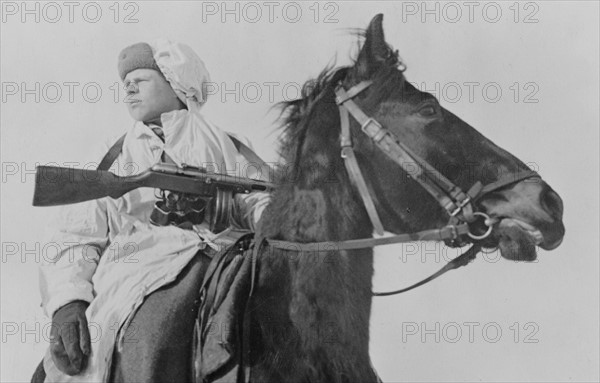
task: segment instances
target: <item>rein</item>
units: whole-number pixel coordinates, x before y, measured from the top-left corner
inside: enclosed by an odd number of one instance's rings
[[[441,269],[429,277],[404,289],[388,292],[373,292],[373,296],[387,296],[406,292],[433,280],[448,271],[466,265],[475,258],[481,249],[479,242],[490,235],[497,220],[475,209],[472,203],[484,195],[498,189],[539,175],[533,171],[522,171],[507,175],[485,186],[479,180],[466,193],[422,158],[407,147],[391,132],[374,119],[365,114],[352,99],[372,85],[372,81],[363,81],[346,91],[340,83],[335,89],[336,99],[340,114],[341,130],[340,140],[342,157],[351,181],[358,190],[375,232],[379,235],[383,235],[384,229],[355,156],[350,129],[350,115],[360,124],[362,132],[366,134],[380,150],[396,163],[438,201],[450,217],[447,225],[439,229],[432,229],[411,233],[379,238],[356,239],[334,242],[322,242],[304,243],[275,240],[267,240],[270,246],[284,250],[300,252],[310,252],[352,250],[390,244],[424,240],[445,241],[457,246],[462,238],[470,238],[472,246],[459,256],[448,263]],[[471,228],[477,221],[482,221],[486,228],[483,234],[472,233]]]

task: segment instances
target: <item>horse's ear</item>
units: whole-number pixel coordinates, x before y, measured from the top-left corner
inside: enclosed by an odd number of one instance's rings
[[[383,14],[377,14],[371,21],[365,32],[365,41],[356,61],[355,66],[354,73],[357,79],[368,79],[386,62],[390,49],[385,41],[382,23],[383,21]]]

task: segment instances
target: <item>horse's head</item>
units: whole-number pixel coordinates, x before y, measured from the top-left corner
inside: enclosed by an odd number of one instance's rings
[[[400,141],[463,190],[468,190],[477,180],[488,185],[500,178],[529,169],[522,161],[496,145],[459,118],[441,106],[433,95],[418,90],[406,80],[399,66],[398,56],[385,41],[382,26],[382,15],[377,15],[367,28],[365,42],[353,67],[347,70],[343,83],[345,90],[367,79],[373,84],[354,99],[365,112],[398,137]],[[563,204],[558,194],[545,182],[537,176],[512,183],[481,196],[475,203],[475,208],[495,218],[492,234],[482,244],[486,247],[498,246],[503,256],[508,259],[531,260],[536,258],[535,245],[548,250],[556,248],[562,241],[565,229],[562,222]],[[398,233],[444,226],[448,221],[448,215],[425,190],[394,162],[373,144],[371,139],[361,132],[359,125],[351,118],[351,131],[357,157],[381,219],[386,230]]]

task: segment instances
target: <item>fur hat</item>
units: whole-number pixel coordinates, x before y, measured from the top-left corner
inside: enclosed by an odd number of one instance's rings
[[[128,73],[136,69],[153,69],[161,73],[171,86],[180,100],[189,107],[191,102],[201,107],[206,101],[208,95],[205,87],[210,81],[210,76],[204,63],[191,47],[184,44],[173,42],[162,38],[148,43],[137,43],[122,50],[118,58],[118,70],[121,80],[125,78]]]
[[[127,47],[122,50],[118,57],[118,70],[121,80],[124,80],[125,76],[130,72],[137,69],[153,69],[161,73],[162,73],[155,60],[151,46],[149,44],[141,42],[142,43],[137,43]]]

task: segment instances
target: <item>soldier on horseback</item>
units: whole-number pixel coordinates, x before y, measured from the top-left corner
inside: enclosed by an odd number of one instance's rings
[[[157,310],[149,323],[139,324],[144,334],[165,334],[164,324],[174,316],[181,320],[171,326],[185,322],[181,317],[194,318],[194,301],[187,302],[191,290],[197,291],[210,258],[222,247],[231,244],[236,238],[229,229],[219,231],[204,218],[210,209],[206,202],[189,195],[179,195],[162,191],[159,197],[153,188],[139,188],[117,199],[103,198],[62,208],[58,222],[53,226],[52,242],[72,244],[51,262],[41,266],[40,279],[43,309],[52,320],[51,344],[43,360],[32,381],[96,381],[119,380],[118,376],[110,376],[112,360],[124,342],[132,341],[125,330],[146,297],[159,289],[168,306],[166,310]],[[159,162],[211,168],[223,173],[241,169],[256,157],[248,147],[204,118],[200,111],[207,98],[206,90],[209,74],[202,61],[189,46],[164,40],[148,43],[137,43],[126,48],[119,54],[118,71],[127,91],[126,103],[130,114],[136,122],[133,127],[110,148],[98,167],[104,171],[116,164],[117,171],[140,172]],[[248,195],[236,195],[229,215],[237,228],[253,229],[268,199],[267,193],[253,193]],[[101,331],[92,342],[88,326],[92,321]],[[183,333],[169,336],[180,336],[179,342],[191,342],[192,334]],[[178,369],[177,362],[173,362],[163,369]],[[154,363],[163,355],[147,355]],[[175,358],[189,365],[190,358]],[[179,347],[186,350],[191,353],[191,347]]]

